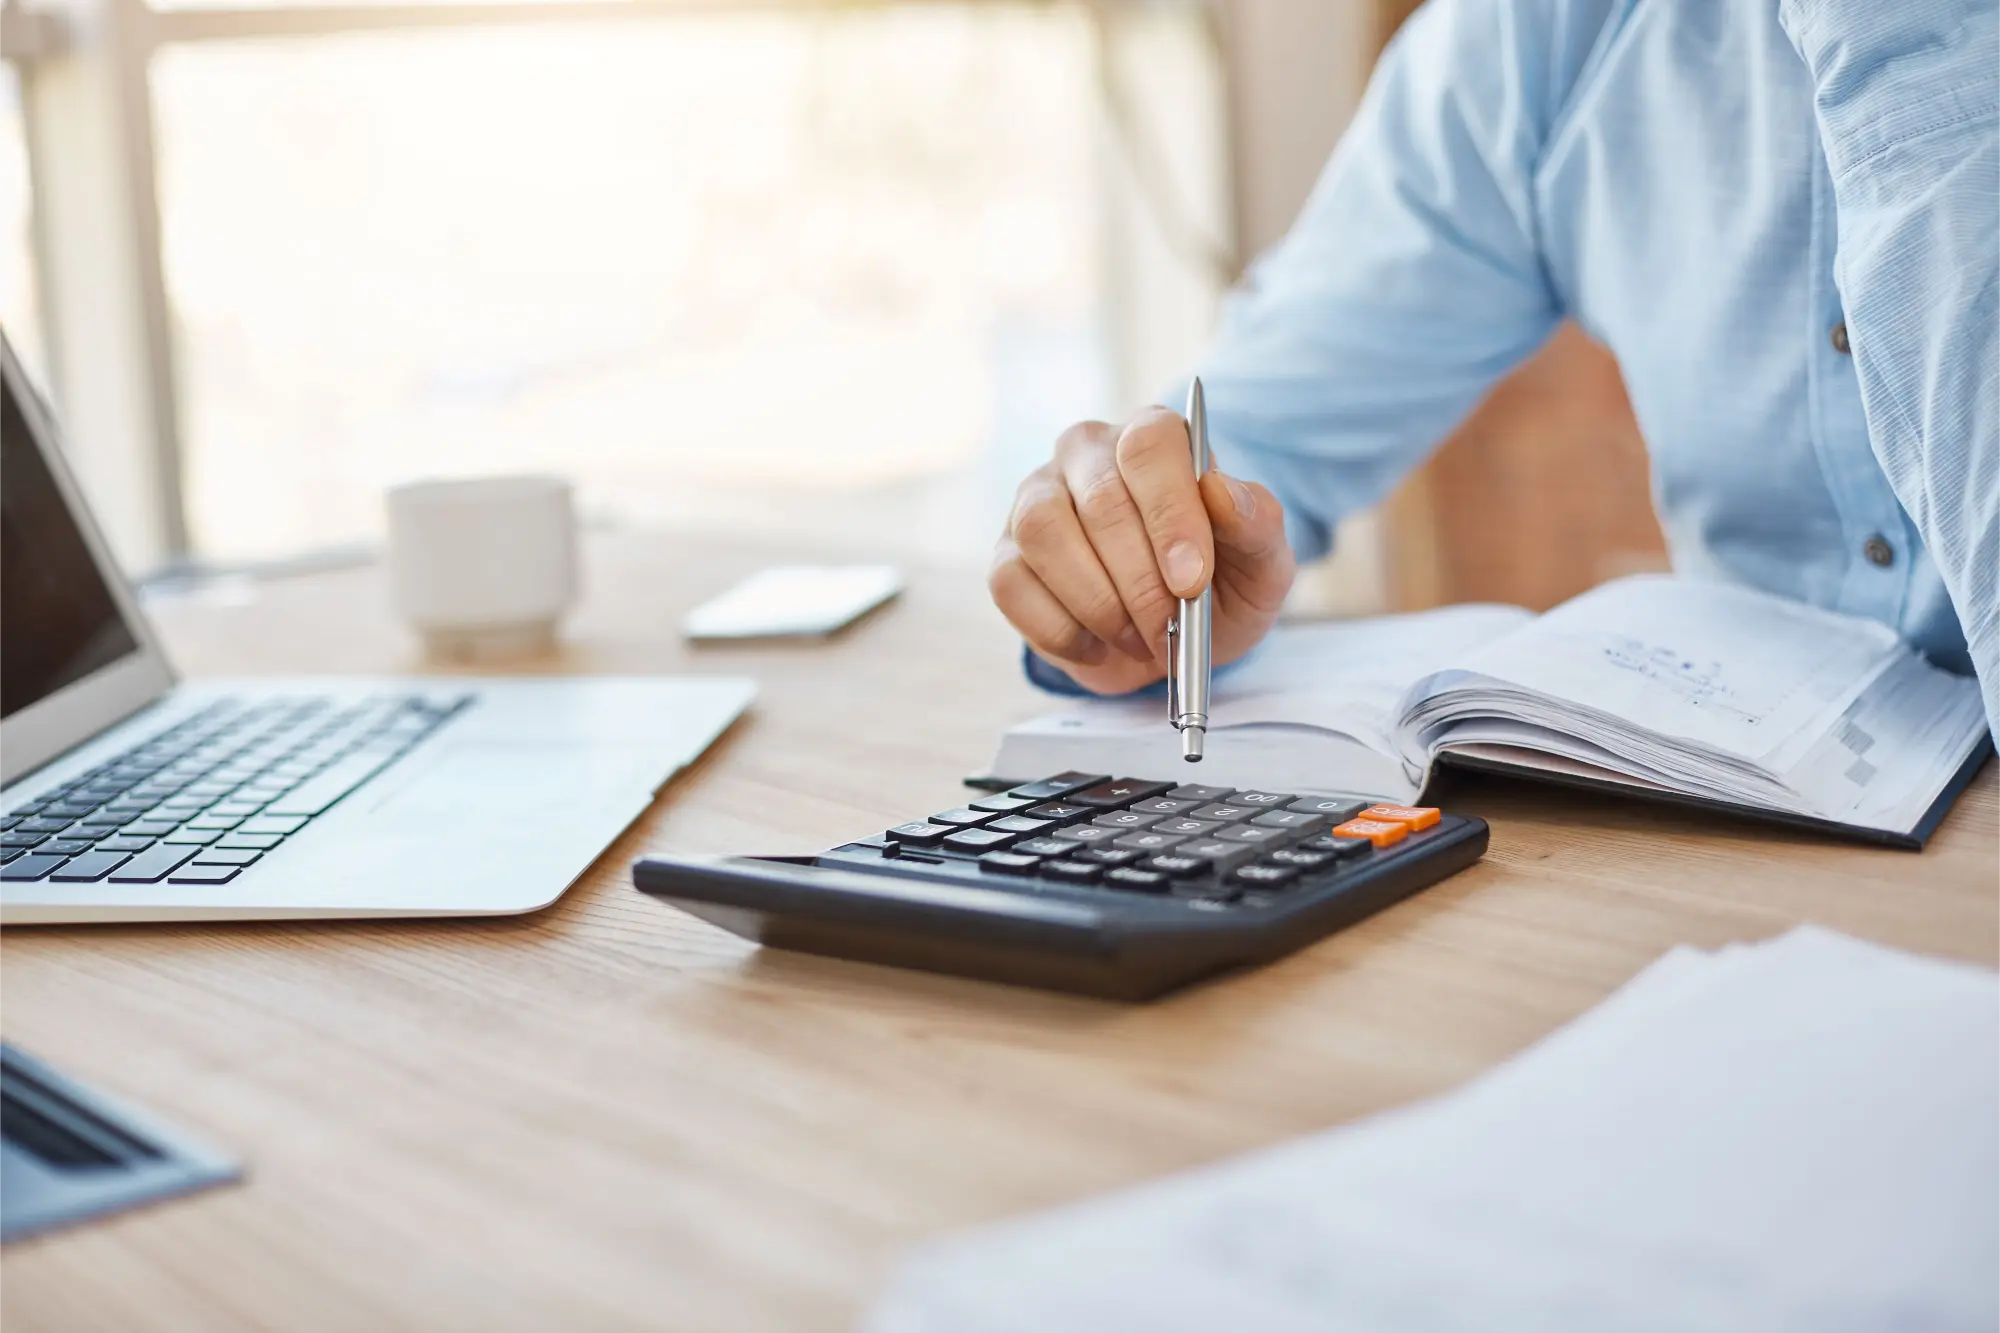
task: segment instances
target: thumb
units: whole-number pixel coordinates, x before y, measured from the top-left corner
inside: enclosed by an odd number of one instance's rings
[[[1200,487],[1220,558],[1234,557],[1236,563],[1255,567],[1288,553],[1282,505],[1268,489],[1256,482],[1247,482],[1213,470],[1201,477]]]
[[[1213,531],[1217,556],[1217,583],[1249,606],[1274,615],[1283,602],[1294,578],[1295,562],[1285,533],[1283,505],[1262,485],[1211,471],[1200,479],[1200,489]]]

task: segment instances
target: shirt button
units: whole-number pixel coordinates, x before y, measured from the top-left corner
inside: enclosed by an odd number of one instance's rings
[[[1892,565],[1895,557],[1894,548],[1883,536],[1877,534],[1868,538],[1862,548],[1865,558],[1876,567],[1886,568]]]
[[[1842,355],[1848,355],[1850,351],[1850,344],[1847,328],[1844,322],[1835,323],[1830,332],[1830,340],[1835,351]]]

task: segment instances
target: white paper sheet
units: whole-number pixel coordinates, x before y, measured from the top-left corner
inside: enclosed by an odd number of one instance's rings
[[[1670,955],[1589,1015],[1454,1095],[1279,1149],[931,1249],[907,1264],[868,1324],[871,1333],[1101,1333],[1330,1333],[1476,1333],[1521,1329],[1587,1333],[1989,1333],[2000,1321],[2000,999],[1991,972],[1911,957],[1808,928],[1766,945]]]

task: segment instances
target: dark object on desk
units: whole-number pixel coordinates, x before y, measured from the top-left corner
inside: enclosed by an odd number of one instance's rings
[[[1124,999],[1143,999],[1217,973],[1279,958],[1427,887],[1479,859],[1489,840],[1485,822],[1428,809],[1372,804],[1368,799],[1282,794],[1065,772],[808,857],[642,858],[632,870],[636,887],[748,939],[783,948]]]
[[[236,1164],[162,1124],[116,1104],[70,1080],[9,1044],[0,1043],[0,1243],[240,1178]]]

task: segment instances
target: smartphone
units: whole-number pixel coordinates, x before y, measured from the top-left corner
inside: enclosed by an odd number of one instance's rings
[[[696,642],[775,638],[818,638],[832,634],[894,597],[903,587],[901,572],[891,565],[789,566],[764,570],[690,612],[683,624],[684,637]]]

